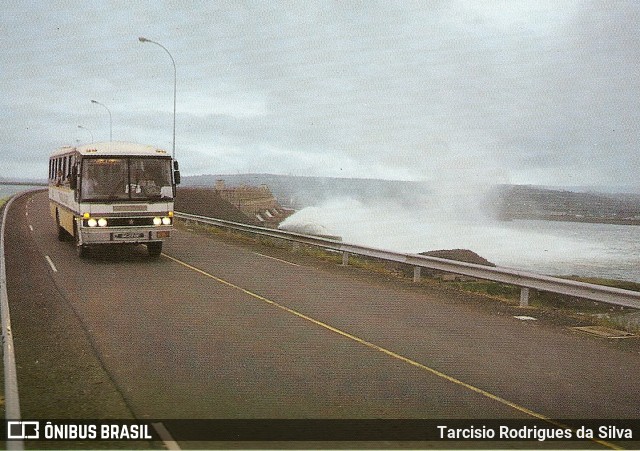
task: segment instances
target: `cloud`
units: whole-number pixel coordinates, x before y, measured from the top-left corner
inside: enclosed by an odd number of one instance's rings
[[[36,5],[26,1],[10,2],[0,24],[5,50],[0,57],[4,90],[0,105],[5,126],[0,163],[18,168],[27,142],[46,168],[46,156],[55,146],[89,138],[79,123],[92,130],[97,140],[109,135],[106,111],[88,101],[94,98],[109,106],[113,114],[114,139],[141,141],[171,147],[173,71],[168,55],[156,45],[137,42],[140,35],[160,42],[173,54],[177,68],[177,145],[184,174],[203,172],[238,172],[253,167],[279,173],[340,174],[425,180],[481,173],[518,183],[573,184],[634,182],[640,119],[636,100],[640,93],[637,19],[640,6],[633,1],[610,4],[588,1],[545,1],[486,1],[374,2],[273,2],[259,3],[172,1],[148,3],[113,1],[101,3],[62,1]],[[26,176],[37,176],[32,165],[25,165]]]

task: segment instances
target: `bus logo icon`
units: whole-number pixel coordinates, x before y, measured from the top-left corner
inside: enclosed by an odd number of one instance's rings
[[[7,421],[7,439],[39,439],[39,421]]]

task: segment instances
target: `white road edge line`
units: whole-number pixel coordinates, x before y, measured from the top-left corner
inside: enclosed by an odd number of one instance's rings
[[[4,379],[5,415],[5,420],[10,420],[19,421],[21,418],[14,347],[10,318],[9,305],[7,291],[6,268],[4,245],[5,241],[6,222],[10,206],[19,195],[15,195],[5,204],[2,220],[0,227],[0,309],[2,324]],[[21,450],[25,448],[22,440],[17,441],[7,440],[6,445],[7,449],[14,450]]]
[[[182,450],[178,444],[174,439],[166,428],[163,423],[159,422],[155,423],[152,423],[152,425],[168,450]]]
[[[56,267],[51,259],[48,255],[45,255],[45,258],[54,272],[58,272],[57,268]]]
[[[284,260],[274,257],[258,253],[254,252],[254,254],[259,256],[271,259],[287,264],[298,267],[301,265],[294,263]]]

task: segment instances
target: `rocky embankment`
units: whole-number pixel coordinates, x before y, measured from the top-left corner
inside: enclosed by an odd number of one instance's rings
[[[203,187],[179,187],[175,201],[175,211],[216,218],[229,221],[274,228],[294,211],[282,208],[274,198],[266,205],[262,205],[254,199],[254,193],[245,187],[239,188],[233,197],[228,196],[230,190],[221,191],[213,188]]]
[[[495,267],[496,265],[470,250],[464,249],[452,249],[448,250],[436,250],[419,253],[422,255],[458,261],[475,264]]]
[[[229,202],[223,199],[214,189],[185,187],[180,187],[177,191],[177,195],[175,201],[175,210],[181,212],[198,215],[217,218],[225,220],[253,225],[257,225],[257,221],[244,214],[237,208]]]

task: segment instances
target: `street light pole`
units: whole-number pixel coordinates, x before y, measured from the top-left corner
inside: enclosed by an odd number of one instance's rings
[[[168,49],[161,44],[157,42],[143,37],[139,37],[139,41],[143,43],[147,42],[155,44],[162,48],[169,56],[172,62],[174,71],[174,85],[173,108],[173,129],[172,152],[172,157],[175,161],[175,150],[176,128],[176,108],[177,74],[175,61]]]
[[[97,104],[102,106],[108,111],[110,119],[110,142],[112,142],[113,141],[112,136],[112,116],[111,112],[107,106],[95,100],[91,100],[92,103]]]
[[[78,125],[78,128],[83,129],[89,132],[91,136],[91,141],[93,145],[94,139],[93,134],[91,130],[81,125]]]

